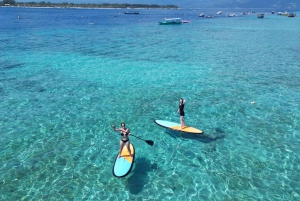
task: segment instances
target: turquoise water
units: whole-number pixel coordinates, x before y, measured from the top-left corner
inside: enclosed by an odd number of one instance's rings
[[[255,14],[233,18],[223,16],[233,12],[238,14],[244,11],[236,10],[223,11],[224,15],[213,19],[199,18],[200,10],[140,10],[140,15],[123,15],[124,10],[58,9],[0,8],[0,112],[0,200],[240,200],[300,200],[300,135],[300,108],[299,104],[300,96],[300,19],[267,14],[264,19],[258,19]],[[134,137],[129,138],[136,148],[136,160],[132,171],[126,178],[118,179],[112,176],[112,166],[119,147],[119,134],[112,131],[110,124],[118,125],[124,121],[133,134],[155,143],[153,147]],[[177,111],[180,96],[186,99],[186,124],[196,127],[204,131],[204,135],[191,135],[170,131],[156,125],[153,119],[158,119],[179,122]],[[178,26],[159,26],[157,22],[166,17],[179,17],[190,20],[191,23]]]

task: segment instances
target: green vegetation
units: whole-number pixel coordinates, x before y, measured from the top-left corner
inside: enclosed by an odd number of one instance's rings
[[[7,4],[14,5],[15,4],[15,0],[3,0],[3,3],[0,3],[0,5],[3,4],[3,5]]]
[[[167,5],[147,4],[130,4],[124,3],[126,4],[109,3],[95,4],[90,4],[82,3],[78,4],[65,2],[61,3],[54,3],[42,1],[40,2],[15,2],[15,0],[3,0],[3,2],[0,2],[0,5],[5,6],[3,5],[8,4],[11,6],[17,6],[36,7],[56,7],[73,8],[77,7],[86,8],[161,8],[174,9],[178,8],[178,6],[172,5]]]

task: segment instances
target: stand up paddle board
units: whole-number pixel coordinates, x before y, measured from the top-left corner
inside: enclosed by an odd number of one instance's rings
[[[177,123],[161,120],[154,120],[156,124],[158,124],[160,126],[174,130],[178,131],[183,132],[194,134],[202,134],[203,132],[203,131],[196,128],[190,126],[186,126],[182,129],[181,130],[181,125]]]
[[[124,146],[121,153],[120,157],[118,159],[118,153],[113,166],[112,172],[114,176],[120,178],[120,177],[124,177],[129,174],[132,168],[134,161],[135,155],[135,151],[134,147],[130,142],[130,147],[131,153],[133,156],[131,159],[127,146]]]

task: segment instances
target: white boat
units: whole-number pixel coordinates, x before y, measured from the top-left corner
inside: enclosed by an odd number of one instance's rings
[[[182,23],[190,23],[190,21],[188,20],[182,20]]]
[[[238,15],[234,14],[230,14],[226,16],[230,17],[236,17]]]
[[[217,15],[221,15],[222,13],[222,11],[218,11],[217,14]]]
[[[278,12],[278,15],[284,16],[288,16],[289,13],[287,12]]]
[[[169,25],[178,24],[182,24],[182,19],[180,18],[166,18],[162,21],[158,23],[161,25]]]

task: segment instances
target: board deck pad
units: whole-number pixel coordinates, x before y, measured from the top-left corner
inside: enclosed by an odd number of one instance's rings
[[[194,134],[202,134],[203,132],[203,131],[196,128],[190,126],[186,126],[181,129],[181,125],[179,123],[169,122],[171,121],[158,120],[154,120],[156,124],[157,124],[163,127],[178,131],[183,132]]]
[[[124,146],[121,153],[120,157],[118,159],[118,155],[117,153],[117,157],[116,157],[112,172],[115,177],[124,177],[129,174],[132,168],[134,162],[135,156],[135,151],[134,147],[130,142],[130,147],[131,153],[133,156],[131,159],[127,146]]]

